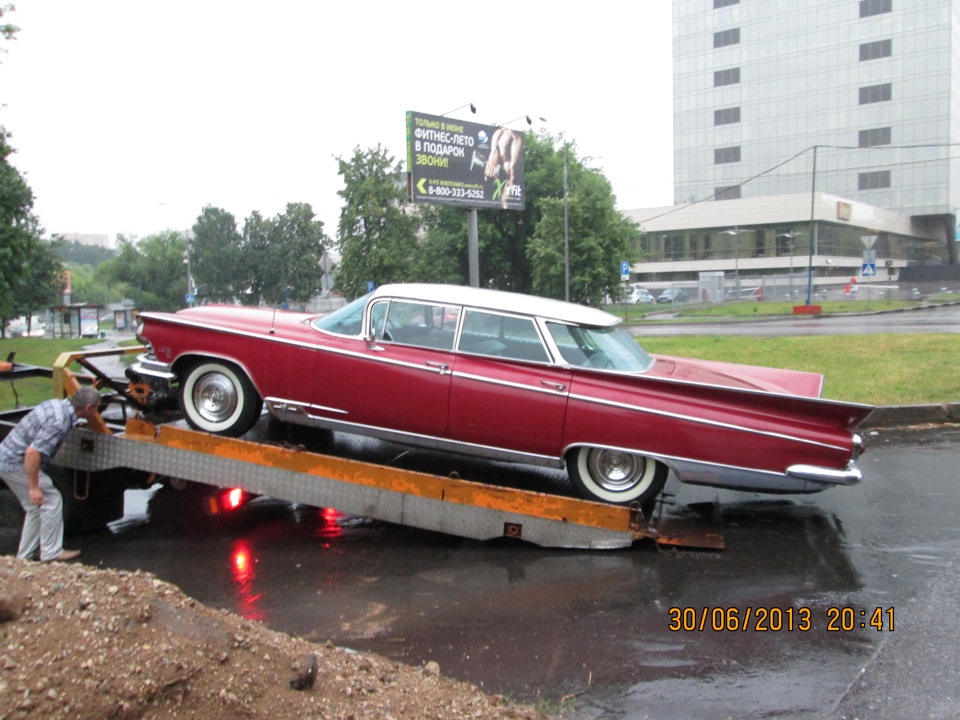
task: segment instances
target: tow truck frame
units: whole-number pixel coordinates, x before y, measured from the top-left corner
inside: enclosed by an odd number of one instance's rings
[[[122,470],[140,471],[150,477],[176,478],[317,507],[331,507],[345,513],[478,540],[515,538],[549,548],[610,549],[625,548],[642,539],[651,539],[658,544],[716,549],[724,547],[720,530],[697,523],[691,525],[664,517],[663,500],[649,517],[638,507],[626,507],[436,475],[311,452],[301,448],[212,435],[170,423],[153,423],[142,417],[144,389],[110,377],[90,361],[106,356],[143,352],[142,346],[61,354],[52,370],[55,397],[68,397],[84,382],[111,389],[104,399],[122,407],[122,423],[112,423],[98,416],[84,428],[73,430],[54,460],[57,465],[74,470],[74,496],[82,500],[89,492],[93,475]],[[89,371],[92,376],[77,376],[70,369],[74,362]]]

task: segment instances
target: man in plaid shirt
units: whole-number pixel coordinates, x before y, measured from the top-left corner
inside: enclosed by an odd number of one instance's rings
[[[19,500],[26,514],[17,555],[17,559],[38,559],[43,561],[72,560],[80,555],[79,550],[63,550],[63,534],[64,530],[62,497],[43,468],[55,454],[73,426],[81,420],[88,420],[97,413],[100,401],[100,393],[92,387],[83,387],[67,400],[46,400],[25,416],[0,444],[0,476]]]

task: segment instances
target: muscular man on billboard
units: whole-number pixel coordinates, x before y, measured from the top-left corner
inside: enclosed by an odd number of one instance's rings
[[[501,169],[507,176],[506,181],[500,188],[500,200],[503,208],[507,207],[511,189],[515,183],[515,168],[521,159],[523,150],[523,134],[500,126],[494,133],[491,140],[491,152],[485,168],[485,178],[499,180]]]

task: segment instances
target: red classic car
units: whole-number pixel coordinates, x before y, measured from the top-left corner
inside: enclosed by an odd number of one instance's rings
[[[646,503],[659,494],[670,470],[683,482],[772,493],[808,493],[861,481],[855,462],[862,448],[854,429],[872,410],[867,406],[819,399],[823,377],[818,374],[650,355],[606,312],[569,303],[492,290],[429,284],[388,284],[326,316],[228,305],[199,307],[172,313],[142,313],[140,336],[152,348],[131,368],[130,377],[178,395],[183,414],[192,428],[230,436],[243,435],[257,420],[264,406],[281,421],[373,436],[396,442],[494,459],[566,468],[575,487],[586,498],[617,504]]]

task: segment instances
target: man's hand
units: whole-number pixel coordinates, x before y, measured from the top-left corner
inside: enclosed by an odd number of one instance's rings
[[[28,491],[30,502],[38,507],[42,506],[43,500],[43,492],[39,485],[39,472],[42,460],[42,454],[31,445],[26,449],[24,457],[24,471],[28,481]]]

